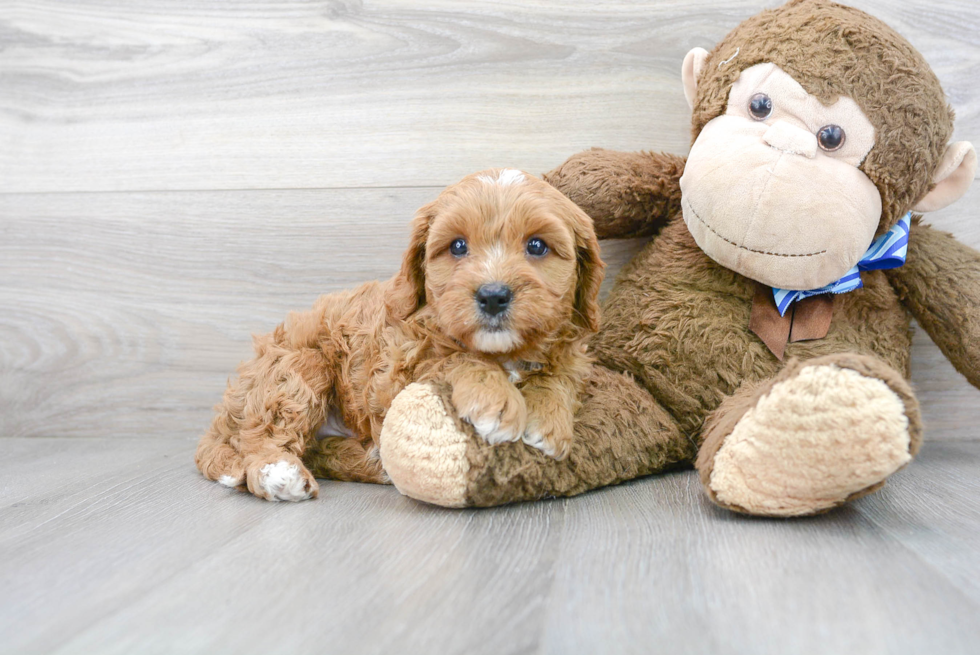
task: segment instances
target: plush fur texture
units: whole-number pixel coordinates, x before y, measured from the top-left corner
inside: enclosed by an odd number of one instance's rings
[[[696,464],[707,493],[715,502],[744,513],[790,516],[824,511],[879,487],[882,480],[909,462],[921,446],[922,426],[918,404],[906,380],[872,357],[844,354],[791,362],[772,380],[743,386],[706,419],[703,442]]]
[[[710,499],[735,511],[780,516],[818,513],[879,488],[890,474],[914,456],[922,437],[918,406],[908,384],[911,341],[910,317],[914,317],[975,386],[980,382],[980,254],[913,220],[907,264],[900,269],[862,273],[864,288],[832,297],[833,316],[825,338],[786,343],[783,362],[748,328],[757,282],[715,263],[699,248],[681,217],[678,160],[673,156],[591,150],[575,156],[545,177],[594,216],[597,232],[608,237],[657,236],[622,270],[604,306],[601,329],[591,343],[597,361],[576,422],[576,440],[566,461],[555,462],[514,443],[491,449],[463,429],[467,453],[455,448],[441,467],[457,471],[455,498],[475,507],[573,493],[686,464],[696,464]],[[742,23],[715,49],[700,73],[694,117],[694,133],[725,110],[729,88],[743,68],[773,60],[819,98],[829,101],[844,93],[854,98],[874,125],[879,139],[861,169],[879,188],[883,206],[879,231],[892,225],[928,192],[951,130],[951,113],[931,71],[907,42],[872,17],[854,10],[818,0],[798,0]],[[402,430],[386,432],[386,462],[398,460],[396,486],[435,497],[434,489],[413,479],[414,459],[402,445]],[[452,415],[454,408],[436,394],[422,395],[398,411],[397,426],[411,423],[416,412]],[[851,402],[847,392],[866,396],[882,415],[883,429]]]
[[[903,267],[886,271],[886,276],[898,293],[900,299],[957,370],[975,386],[980,387],[980,285],[980,271],[975,250],[957,241],[951,234],[933,229],[917,220],[913,223],[914,238],[910,239],[907,262]]]
[[[526,439],[557,458],[566,455],[572,439],[572,421],[590,364],[583,345],[598,323],[597,297],[603,269],[591,219],[549,185],[517,170],[491,170],[465,178],[419,211],[413,223],[411,242],[399,274],[389,281],[368,283],[354,290],[321,297],[310,312],[294,313],[270,334],[255,338],[256,358],[240,366],[238,377],[231,381],[209,431],[201,439],[195,461],[208,479],[246,485],[252,493],[270,500],[299,500],[317,494],[314,473],[339,479],[381,483],[388,482],[377,454],[381,427],[391,401],[410,382],[432,380],[450,385],[452,402],[463,417],[489,440]],[[507,287],[511,293],[505,310],[492,314],[481,308],[480,293],[487,285]],[[314,448],[316,432],[332,410],[340,415],[353,437],[327,437]],[[529,251],[530,239],[544,240],[546,252]]]
[[[883,209],[878,233],[886,232],[930,189],[931,177],[922,174],[937,169],[953,131],[953,115],[937,77],[918,51],[884,23],[860,10],[828,2],[809,0],[796,0],[748,19],[727,35],[711,52],[700,75],[692,122],[693,139],[711,119],[725,113],[730,89],[742,70],[759,63],[774,63],[789,74],[825,104],[832,104],[840,95],[853,98],[872,122],[877,136],[877,144],[860,168],[881,191]]]
[[[682,209],[685,221],[700,248],[712,259],[745,276],[771,286],[790,289],[814,289],[839,279],[860,260],[879,227],[882,208],[879,189],[858,167],[875,145],[875,129],[854,100],[843,96],[828,108],[784,71],[770,63],[757,64],[745,70],[731,88],[725,113],[708,122],[691,148],[680,184],[683,197]],[[820,147],[817,135],[830,124],[841,128],[841,147],[830,152]],[[751,113],[752,99],[761,96],[768,99],[769,110],[761,117]]]
[[[625,153],[593,148],[587,157],[572,158],[560,168],[544,175],[546,181],[561,188],[573,201],[594,219],[599,239],[652,236],[671,218],[681,212],[681,192],[677,181],[684,172],[684,158],[662,153]],[[622,204],[611,204],[602,200],[610,197],[630,199]],[[575,180],[581,184],[565,184],[563,180]]]
[[[447,390],[436,385],[412,384],[396,399],[382,432],[382,459],[396,487],[405,494],[423,501],[450,507],[483,507],[555,496],[572,496],[599,486],[616,484],[644,475],[687,466],[697,453],[694,443],[681,434],[672,416],[630,377],[596,365],[587,382],[575,425],[575,438],[567,459],[558,461],[520,443],[508,443],[492,446],[475,436],[471,427],[457,420]]]
[[[399,491],[423,501],[448,507],[465,507],[467,503],[468,474],[471,467],[466,455],[469,439],[465,426],[454,413],[444,411],[445,407],[450,406],[451,390],[444,385],[412,384],[396,397],[381,432],[381,456],[392,479],[400,481]],[[385,434],[395,434],[395,438],[388,440]],[[412,420],[401,420],[409,416]]]

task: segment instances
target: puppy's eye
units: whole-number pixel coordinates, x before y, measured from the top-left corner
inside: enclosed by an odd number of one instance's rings
[[[548,248],[545,242],[541,238],[533,237],[527,241],[526,248],[527,254],[532,256],[539,257],[547,254]]]
[[[452,255],[456,257],[461,257],[466,255],[468,251],[466,240],[462,238],[456,238],[450,245],[449,250]]]
[[[764,120],[769,117],[773,109],[773,104],[771,98],[765,94],[761,93],[757,93],[750,98],[749,107],[749,112],[754,119],[759,121]]]

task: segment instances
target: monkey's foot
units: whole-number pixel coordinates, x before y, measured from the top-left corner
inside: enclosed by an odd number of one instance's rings
[[[447,507],[463,507],[467,505],[467,484],[470,465],[467,456],[467,445],[472,439],[448,412],[445,400],[435,387],[425,384],[411,384],[397,395],[388,411],[382,430],[380,448],[382,465],[393,483],[402,494],[430,503]]]
[[[853,355],[837,355],[791,364],[776,378],[759,388],[730,397],[709,417],[697,465],[709,497],[721,506],[750,514],[774,516],[797,516],[822,512],[881,487],[886,478],[909,462],[918,448],[921,430],[917,403],[904,379],[884,363],[868,357]]]

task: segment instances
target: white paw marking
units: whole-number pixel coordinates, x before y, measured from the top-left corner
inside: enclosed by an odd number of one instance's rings
[[[510,360],[503,363],[504,368],[508,373],[508,379],[513,384],[519,383],[523,378],[523,372],[519,367],[518,363]]]
[[[218,483],[226,487],[235,488],[243,484],[244,480],[243,478],[229,475],[223,475],[218,479]]]
[[[556,457],[557,452],[552,444],[547,442],[542,434],[537,431],[528,431],[522,436],[522,440],[528,445],[533,447],[541,451],[552,458]]]
[[[503,443],[517,441],[520,436],[510,429],[498,428],[485,436],[484,438],[490,445],[495,445]]]
[[[259,484],[266,493],[269,499],[275,501],[285,500],[290,501],[299,501],[307,499],[311,496],[305,479],[301,473],[298,465],[281,460],[275,463],[265,465],[260,469]]]
[[[483,418],[470,421],[478,434],[485,439],[496,430],[499,424],[499,419],[493,418]]]
[[[479,181],[489,184],[498,184],[502,186],[508,186],[520,184],[524,182],[526,178],[521,171],[514,169],[503,169],[498,171],[496,177],[490,174],[482,174],[478,176]]]
[[[464,419],[470,422],[479,436],[492,445],[497,445],[501,443],[516,441],[517,437],[512,430],[501,428],[499,418],[494,417],[492,418],[483,418],[474,420]]]

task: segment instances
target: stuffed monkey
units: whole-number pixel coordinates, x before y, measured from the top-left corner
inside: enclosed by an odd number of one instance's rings
[[[386,418],[381,441],[382,463],[395,485],[406,495],[445,506],[485,506],[578,492],[693,463],[709,497],[724,508],[757,515],[792,516],[822,512],[877,489],[916,454],[923,434],[918,404],[908,383],[913,316],[972,385],[980,385],[980,254],[920,222],[918,214],[947,206],[965,193],[975,174],[976,154],[970,143],[950,143],[954,118],[937,79],[915,48],[888,27],[863,12],[820,0],[797,0],[744,21],[710,52],[695,48],[682,62],[684,93],[693,110],[690,157],[591,150],[575,156],[545,177],[593,217],[599,237],[654,237],[621,272],[606,302],[601,330],[590,345],[596,362],[576,423],[576,442],[566,459],[556,461],[521,443],[488,446],[456,417],[445,389],[413,384],[397,398]]]

